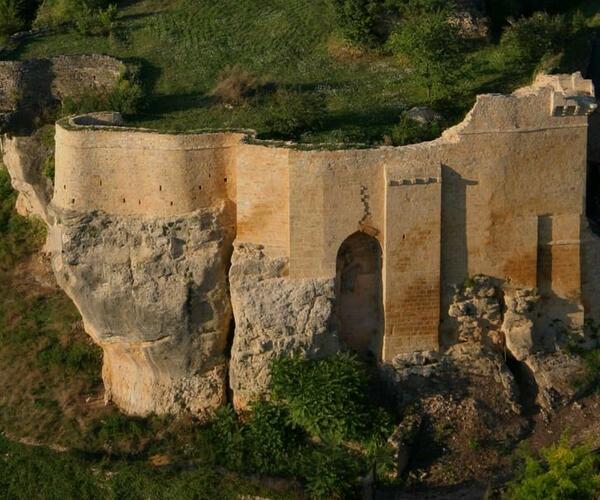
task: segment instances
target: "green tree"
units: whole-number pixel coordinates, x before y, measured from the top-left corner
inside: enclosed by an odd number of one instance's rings
[[[420,9],[409,14],[400,23],[388,41],[389,47],[395,54],[407,62],[411,69],[410,76],[426,87],[429,101],[445,96],[456,83],[459,78],[464,61],[465,44],[456,24],[449,22],[451,7],[430,9]]]
[[[507,497],[512,500],[583,500],[597,498],[596,495],[600,487],[600,476],[596,470],[597,459],[591,452],[589,447],[582,445],[570,447],[565,435],[559,442],[540,451],[540,456],[536,457],[530,454],[526,456],[523,470],[520,477],[510,484],[507,493]]]

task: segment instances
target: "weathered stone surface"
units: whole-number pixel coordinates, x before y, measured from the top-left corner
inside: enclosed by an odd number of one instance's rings
[[[266,391],[269,381],[269,363],[279,355],[295,353],[311,357],[319,357],[333,354],[339,349],[338,340],[333,323],[334,279],[289,279],[286,275],[286,258],[273,259],[268,257],[259,245],[235,245],[230,272],[231,299],[236,323],[230,363],[230,382],[234,395],[234,405],[238,408],[244,408],[252,399]]]
[[[412,107],[407,113],[407,117],[411,120],[421,124],[427,124],[440,121],[443,117],[441,115],[430,108],[426,107]]]
[[[3,162],[7,169],[11,178],[12,185],[19,193],[16,206],[18,212],[22,215],[36,215],[49,223],[48,206],[51,199],[53,187],[52,182],[43,172],[45,161],[53,152],[40,139],[38,134],[31,136],[20,136],[10,137],[5,134],[2,138],[2,150]]]
[[[474,341],[497,346],[503,343],[498,333],[502,320],[502,312],[501,293],[490,277],[480,275],[474,277],[467,283],[461,287],[455,287],[455,292],[448,312],[449,316],[456,319],[458,326],[457,336],[460,342]]]
[[[502,326],[502,331],[505,337],[506,347],[517,360],[521,361],[534,352],[535,348],[536,340],[534,336],[534,319],[536,311],[536,307],[540,299],[535,290],[529,289],[521,289],[513,287],[506,287],[504,291],[505,311]]]
[[[227,275],[233,231],[230,206],[224,203],[215,208],[200,210],[183,217],[156,219],[112,216],[97,212],[85,213],[58,211],[56,224],[51,227],[49,238],[53,266],[58,282],[74,301],[82,314],[86,330],[104,350],[103,376],[107,398],[130,414],[177,413],[187,410],[201,417],[225,403],[226,362],[224,355],[231,318],[231,310],[228,296]]]
[[[417,413],[407,413],[388,440],[388,443],[394,451],[395,470],[393,479],[400,478],[404,472],[409,462],[413,447],[422,424],[422,416]]]
[[[573,401],[585,387],[581,384],[585,371],[585,365],[583,359],[579,356],[569,354],[561,350],[551,353],[538,353],[527,357],[524,361],[531,371],[536,381],[538,391],[536,399],[541,408],[549,413]]]

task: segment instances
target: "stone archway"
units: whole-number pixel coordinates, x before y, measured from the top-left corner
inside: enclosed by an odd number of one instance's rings
[[[382,252],[378,240],[371,236],[359,231],[348,237],[341,245],[337,254],[336,271],[336,312],[339,323],[341,340],[351,349],[363,357],[379,360],[381,356],[384,320],[382,297]]]

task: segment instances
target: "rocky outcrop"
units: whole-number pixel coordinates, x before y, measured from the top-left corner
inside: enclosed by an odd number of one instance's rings
[[[82,314],[86,330],[104,350],[103,376],[107,398],[129,414],[176,413],[187,410],[201,417],[222,405],[226,399],[226,360],[224,356],[231,319],[231,310],[228,295],[227,274],[233,234],[232,209],[224,203],[217,207],[174,218],[156,219],[111,216],[101,213],[56,212],[56,224],[50,228],[49,242],[54,270],[59,283],[76,304]]]
[[[532,289],[505,288],[504,298],[505,304],[505,309],[502,327],[502,331],[504,334],[506,348],[513,356],[517,361],[522,361],[530,355],[535,352],[536,348],[534,334],[534,319],[536,311],[536,307],[541,297]]]
[[[36,215],[42,218],[45,222],[49,222],[48,208],[52,195],[53,186],[51,179],[43,172],[47,159],[52,157],[53,151],[39,138],[40,133],[30,136],[20,136],[10,137],[5,135],[2,139],[2,150],[3,162],[9,173],[13,187],[19,192],[16,207],[21,216]]]
[[[287,260],[282,258],[276,259],[269,258],[260,246],[246,244],[235,246],[230,273],[231,298],[236,325],[230,363],[230,382],[234,397],[234,405],[241,410],[253,399],[266,391],[269,381],[269,366],[272,360],[281,355],[294,353],[311,357],[327,356],[338,351],[338,338],[333,327],[334,279],[302,279],[290,280],[287,276]]]

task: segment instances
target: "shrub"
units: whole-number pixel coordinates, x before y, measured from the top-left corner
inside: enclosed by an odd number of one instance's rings
[[[211,93],[212,96],[222,103],[232,105],[238,105],[242,103],[247,99],[256,95],[261,87],[261,83],[257,77],[251,73],[237,65],[232,67],[228,67],[221,71],[217,78],[217,82]]]
[[[570,447],[565,435],[559,442],[547,448],[541,449],[539,458],[529,454],[525,458],[524,467],[519,477],[509,485],[507,497],[513,500],[582,500],[595,498],[600,486],[600,476],[596,472],[597,459],[589,447],[582,445]]]
[[[94,9],[84,4],[82,8],[78,10],[74,16],[74,22],[76,30],[83,35],[97,35],[108,36],[113,31],[117,15],[117,8],[115,4],[111,4],[104,9],[100,8]]]
[[[289,411],[292,421],[305,429],[312,435],[334,442],[339,442],[346,439],[355,440],[367,439],[373,435],[389,435],[391,419],[386,413],[369,405],[367,397],[369,393],[369,380],[365,368],[354,356],[342,354],[321,360],[307,360],[296,357],[279,359],[273,363],[272,370],[271,393],[274,399],[282,402]]]
[[[360,45],[366,46],[373,45],[377,40],[375,29],[377,19],[377,15],[380,11],[382,6],[380,0],[332,0],[337,14],[338,24],[344,36],[351,42]]]
[[[24,22],[20,12],[20,4],[19,0],[0,0],[0,42],[4,42],[10,35],[24,28]]]
[[[458,25],[449,22],[450,11],[446,7],[441,9],[416,11],[404,19],[391,35],[388,41],[388,46],[392,52],[407,62],[411,68],[410,76],[418,85],[426,86],[430,102],[434,97],[444,97],[453,86],[459,78],[464,61],[465,42],[460,35]]]
[[[561,49],[572,33],[572,25],[571,20],[562,15],[553,16],[543,12],[539,12],[528,18],[511,19],[501,38],[501,52],[507,63],[522,66],[538,62],[544,57]]]
[[[325,117],[326,105],[324,98],[320,94],[295,92],[287,90],[277,90],[267,106],[263,127],[270,136],[276,138],[291,138],[298,139],[302,133],[321,126]]]
[[[259,401],[252,406],[250,417],[244,428],[244,445],[247,451],[247,464],[253,471],[271,474],[289,474],[296,454],[304,444],[306,435],[302,429],[293,423],[286,409],[280,405],[265,401]]]
[[[361,461],[342,447],[331,446],[321,448],[317,447],[303,457],[303,474],[306,480],[306,490],[312,498],[335,499],[347,498],[361,472],[366,472],[361,467]]]
[[[410,119],[406,114],[403,114],[399,123],[392,128],[390,135],[391,141],[394,146],[399,146],[432,140],[440,136],[443,129],[441,124],[436,121],[422,124]]]

